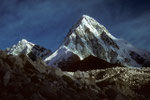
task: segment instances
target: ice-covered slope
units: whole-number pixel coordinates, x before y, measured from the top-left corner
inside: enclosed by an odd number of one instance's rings
[[[53,66],[56,67],[57,67],[59,62],[63,62],[69,59],[72,59],[69,57],[73,57],[71,56],[76,55],[65,46],[60,47],[58,50],[57,50],[50,56],[45,59],[45,61],[48,61],[48,64]],[[55,63],[54,64],[54,62],[55,62]]]
[[[127,42],[123,40],[118,39],[111,35],[105,27],[97,22],[96,20],[86,15],[83,15],[81,19],[75,24],[69,32],[59,49],[47,59],[44,60],[50,65],[53,66],[58,66],[59,68],[59,64],[62,62],[70,60],[65,58],[71,55],[70,54],[77,56],[82,60],[91,55],[99,58],[111,63],[117,63],[126,66],[133,66],[138,67],[142,66],[149,65],[150,59],[150,54],[149,52],[138,49],[137,49],[133,46]],[[59,54],[56,52],[61,51],[61,53]],[[61,48],[65,48],[62,52]],[[69,54],[64,52],[68,52],[69,50]],[[62,56],[59,55],[63,54]],[[62,65],[61,63],[60,67]]]
[[[17,44],[12,46],[12,47],[6,49],[6,52],[9,54],[16,55],[20,55],[18,54],[24,53],[32,59],[36,59],[36,57],[39,57],[43,59],[43,60],[51,55],[52,52],[49,50],[38,45],[36,45],[32,43],[27,41],[28,40],[23,39],[22,40],[17,43]]]

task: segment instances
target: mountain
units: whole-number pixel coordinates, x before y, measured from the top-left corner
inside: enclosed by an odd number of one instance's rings
[[[147,51],[140,49],[138,49],[129,43],[124,40],[120,39],[117,38],[110,34],[108,30],[102,25],[100,24],[94,19],[86,15],[83,15],[82,17],[71,29],[61,45],[55,52],[44,60],[46,62],[51,66],[62,67],[69,65],[67,64],[72,64],[77,61],[81,61],[88,57],[92,55],[93,56],[105,61],[109,63],[115,64],[119,64],[125,66],[129,66],[129,67],[133,66],[135,67],[150,66],[150,53]]]
[[[24,53],[30,58],[34,61],[35,61],[37,57],[43,59],[43,60],[52,54],[53,53],[49,50],[41,46],[33,44],[33,43],[26,41],[28,40],[23,39],[22,40],[17,43],[17,44],[12,46],[12,47],[6,49],[7,54],[18,55],[22,53]]]
[[[107,65],[113,64],[113,66],[116,65],[122,66],[135,67],[150,66],[150,52],[149,52],[145,50],[139,49],[135,47],[126,41],[121,39],[119,39],[110,34],[108,30],[94,19],[86,15],[83,15],[71,29],[58,49],[53,53],[49,50],[43,47],[34,44],[24,39],[20,41],[15,45],[10,48],[6,49],[7,54],[18,55],[24,53],[34,61],[35,61],[38,56],[39,59],[39,57],[49,65],[50,66],[63,68],[61,69],[66,70],[66,68],[71,69],[67,67],[69,66],[73,68],[73,70],[78,70],[77,69],[77,67],[74,69],[74,65],[77,64],[80,66],[83,65],[87,65],[85,61],[82,60],[87,59],[88,59],[88,63],[94,61],[91,59],[96,59],[99,61],[103,62],[102,65],[100,64],[95,65],[96,66],[87,66],[87,68],[92,69],[93,69],[97,68],[97,65],[99,66],[99,68],[104,68],[101,66]]]

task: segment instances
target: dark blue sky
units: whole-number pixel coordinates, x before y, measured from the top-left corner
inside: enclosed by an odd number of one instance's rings
[[[83,14],[88,15],[94,18],[102,24],[109,30],[111,34],[119,38],[125,39],[137,47],[146,49],[150,51],[150,44],[149,46],[150,40],[150,0],[0,0],[0,49],[4,49],[11,46],[16,43],[23,38],[24,38],[33,43],[41,45],[54,51],[61,43],[69,30]]]

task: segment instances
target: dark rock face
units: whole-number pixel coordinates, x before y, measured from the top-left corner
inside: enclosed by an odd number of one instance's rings
[[[102,69],[114,67],[120,66],[124,67],[121,65],[116,63],[114,64],[108,62],[104,60],[93,56],[90,56],[88,57],[83,60],[79,60],[75,62],[70,63],[64,62],[64,64],[62,64],[60,68],[64,71],[74,71],[72,72],[79,70],[84,71],[98,69]]]
[[[134,69],[121,67],[101,69],[85,71],[81,71],[71,72],[61,71],[61,69],[52,67],[47,67],[44,62],[37,58],[34,62],[30,59],[24,54],[22,54],[18,56],[6,55],[6,53],[2,51],[0,51],[0,100],[149,100],[150,98],[149,94],[150,88],[150,68]],[[84,62],[83,66],[88,64],[88,58],[87,61],[82,61]],[[94,65],[90,65],[92,66],[96,66],[95,63]]]
[[[35,61],[40,58],[40,59],[44,59],[43,60],[47,57],[51,55],[53,53],[51,51],[43,47],[38,45],[34,45],[32,48],[31,52],[27,54],[29,58],[33,61]]]
[[[130,55],[133,59],[135,59],[136,62],[140,64],[143,64],[145,59],[135,52],[133,50],[132,52],[131,50]]]
[[[32,53],[36,56],[41,58],[44,59],[48,56],[50,56],[52,53],[53,52],[43,47],[38,45],[34,45],[32,49]]]
[[[133,51],[130,51],[130,55],[134,60],[135,58],[135,60],[139,65],[140,63],[143,67],[148,66],[146,67],[150,66],[150,61],[145,59],[142,57],[137,53]]]
[[[103,31],[101,34],[101,38],[104,42],[105,44],[110,45],[111,45],[115,48],[119,49],[118,45],[106,34],[107,33]]]
[[[74,66],[74,64],[77,64],[75,63],[80,61],[80,59],[77,55],[73,55],[71,56],[67,59],[67,62],[66,60],[62,60],[62,61],[58,63],[58,67],[62,69],[62,70],[69,71],[71,70],[67,69],[71,66]],[[73,68],[72,67],[72,69],[73,69]]]

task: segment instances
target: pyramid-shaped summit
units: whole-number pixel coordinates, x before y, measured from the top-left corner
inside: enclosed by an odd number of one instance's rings
[[[148,63],[150,60],[149,52],[140,53],[144,51],[135,48],[135,47],[123,40],[118,39],[116,38],[112,35],[109,32],[104,26],[99,23],[94,19],[93,18],[86,15],[83,15],[77,22],[70,30],[68,34],[64,40],[61,46],[50,56],[45,59],[45,60],[50,66],[61,67],[61,66],[66,64],[65,62],[69,63],[80,60],[83,60],[88,57],[92,55],[93,56],[101,59],[106,61],[110,63],[115,63],[120,64],[124,66],[133,66],[137,67],[144,66],[145,64],[145,62],[138,62],[139,58],[145,61],[145,59]],[[144,56],[144,55],[148,55],[149,56]]]
[[[69,33],[67,34],[70,35],[75,31],[79,30],[90,31],[94,32],[94,35],[98,36],[99,35],[103,32],[101,31],[104,31],[113,38],[114,38],[108,31],[104,26],[99,23],[94,19],[93,18],[86,15],[83,15],[72,28],[71,28]],[[81,32],[83,33],[79,32],[81,34],[90,33],[88,32]],[[96,32],[96,31],[100,31],[101,32]]]
[[[101,51],[103,51],[101,47],[102,46],[106,48],[107,48],[107,45],[118,48],[117,44],[114,41],[113,43],[113,39],[117,39],[115,37],[111,35],[105,27],[97,22],[97,21],[90,17],[86,15],[83,15],[81,19],[75,24],[68,34],[63,43],[63,44],[76,54],[79,55],[80,59],[83,59],[89,56],[90,55],[94,55],[101,56],[102,52],[100,52]],[[101,50],[99,51],[98,51],[99,48]]]

